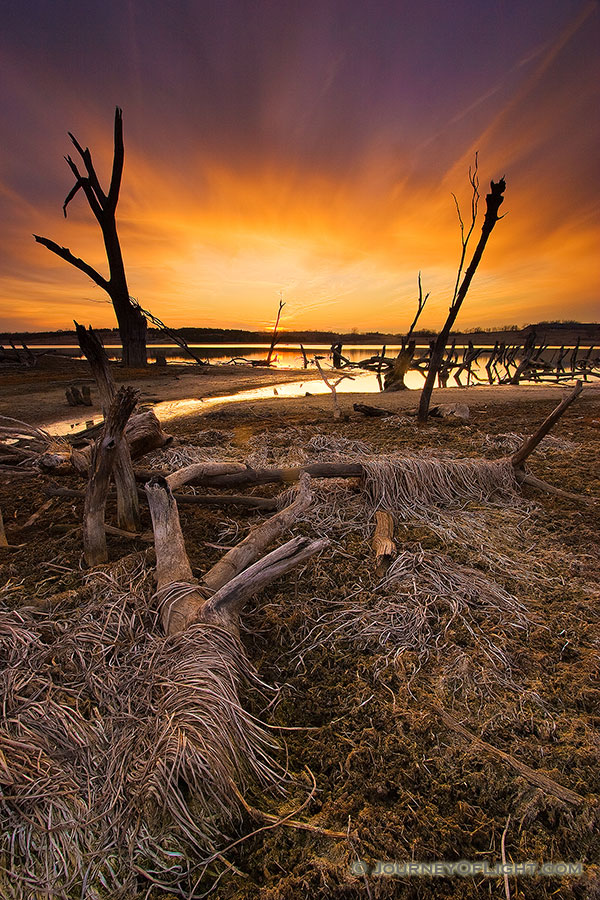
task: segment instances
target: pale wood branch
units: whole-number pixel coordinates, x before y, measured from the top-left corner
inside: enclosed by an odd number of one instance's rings
[[[582,381],[577,381],[573,390],[568,394],[539,427],[534,434],[527,439],[522,446],[511,458],[512,463],[515,468],[522,468],[526,459],[533,452],[571,404],[579,395],[582,391]]]

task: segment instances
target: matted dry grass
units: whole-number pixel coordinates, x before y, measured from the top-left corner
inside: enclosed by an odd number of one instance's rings
[[[228,433],[212,445],[189,426],[187,443],[152,460],[163,469],[199,459],[251,459],[255,465],[286,465],[319,459],[362,459],[369,469],[368,489],[344,480],[315,483],[315,502],[297,528],[332,538],[329,552],[256,598],[244,619],[243,650],[194,632],[169,643],[157,633],[149,555],[139,551],[113,566],[87,575],[80,567],[79,503],[62,500],[37,534],[22,534],[26,546],[3,557],[4,726],[6,767],[0,769],[6,837],[4,865],[12,858],[23,882],[4,876],[5,896],[41,896],[42,883],[64,885],[49,896],[201,896],[220,877],[214,896],[232,898],[468,897],[503,890],[501,883],[469,879],[420,880],[364,879],[350,870],[357,857],[371,864],[378,859],[497,859],[504,828],[508,859],[584,859],[589,867],[598,853],[599,571],[594,512],[551,497],[521,497],[502,462],[483,466],[474,459],[508,452],[507,435],[526,433],[545,412],[523,407],[480,418],[479,429],[436,424],[420,433],[413,423],[272,421],[220,414],[209,421]],[[600,493],[594,471],[594,414],[586,407],[576,434],[568,424],[532,465],[537,474],[568,489]],[[202,571],[246,530],[255,517],[186,507],[182,521],[192,565]],[[448,730],[435,714],[438,704],[453,711],[473,732],[588,798],[576,808],[543,793]],[[370,546],[373,511],[379,504],[394,511],[399,554],[384,580],[375,576]],[[526,897],[582,897],[593,888],[593,869],[582,879],[535,879],[517,883]],[[1,492],[10,539],[11,509],[22,522],[39,499],[42,482],[17,481]],[[314,830],[270,826],[235,845],[257,826],[246,804],[270,810],[277,819],[307,801],[302,817]],[[315,777],[315,792],[284,776],[302,772],[307,765]],[[131,546],[110,538],[113,557],[130,553]],[[347,832],[347,839],[327,835],[322,829]]]

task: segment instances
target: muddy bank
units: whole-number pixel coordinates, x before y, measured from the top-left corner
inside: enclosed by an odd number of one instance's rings
[[[59,359],[55,357],[42,357],[35,368],[0,372],[0,415],[10,416],[42,428],[61,420],[83,423],[88,419],[97,419],[101,414],[97,393],[87,360]],[[216,367],[212,368],[170,365],[166,367],[150,366],[142,370],[131,370],[116,365],[112,367],[117,384],[132,384],[140,393],[140,403],[146,405],[192,399],[198,400],[302,379],[308,381],[317,377],[314,372],[246,366]],[[66,387],[89,385],[93,402],[91,407],[69,407],[65,397]]]

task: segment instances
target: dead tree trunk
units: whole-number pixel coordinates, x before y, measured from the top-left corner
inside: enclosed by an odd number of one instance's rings
[[[114,466],[114,477],[117,495],[118,526],[124,530],[137,532],[140,528],[139,506],[135,479],[129,446],[127,440],[119,440],[116,450]],[[91,367],[98,389],[104,417],[106,422],[110,408],[116,395],[116,386],[111,372],[108,358],[101,342],[90,326],[88,330],[74,322],[79,343]]]
[[[413,320],[407,333],[402,340],[402,347],[395,360],[392,369],[386,375],[384,381],[384,390],[388,392],[402,390],[406,390],[405,377],[412,363],[416,347],[416,342],[412,337],[414,330],[423,311],[430,295],[429,291],[424,297],[422,287],[421,272],[418,272],[418,288],[417,309]]]
[[[60,246],[50,239],[34,235],[36,241],[87,275],[110,296],[118,323],[123,350],[123,365],[136,367],[145,366],[147,361],[146,346],[147,322],[139,308],[131,303],[116,223],[116,210],[122,178],[124,155],[122,112],[118,106],[115,111],[113,164],[110,184],[107,194],[103,191],[93,164],[90,150],[82,147],[73,135],[69,133],[71,140],[82,159],[87,175],[81,174],[77,165],[71,157],[67,155],[66,160],[76,180],[63,205],[63,213],[67,216],[67,206],[81,188],[101,229],[109,268],[109,279],[105,278],[90,265],[74,255],[68,248]]]
[[[421,394],[418,417],[418,421],[423,424],[427,421],[431,396],[437,374],[442,362],[445,349],[450,333],[469,288],[492,230],[499,219],[498,212],[503,201],[506,184],[504,178],[497,182],[491,181],[491,188],[486,197],[486,211],[480,238],[459,288],[458,285],[469,239],[476,221],[479,183],[477,177],[477,165],[470,179],[473,188],[472,213],[472,224],[465,238],[462,219],[459,212],[462,240],[462,252],[454,295],[445,324],[435,342],[424,386]]]
[[[119,447],[124,441],[123,434],[127,421],[137,401],[137,394],[132,388],[122,387],[116,395],[108,411],[102,436],[95,443],[92,454],[92,466],[84,503],[84,514],[83,533],[85,558],[88,565],[93,566],[106,562],[108,558],[106,543],[104,519],[106,502],[111,473],[119,451]]]
[[[155,537],[157,590],[163,628],[168,635],[176,634],[196,623],[217,626],[237,636],[239,612],[245,600],[272,580],[289,571],[327,546],[328,540],[309,541],[303,538],[295,538],[260,559],[266,547],[282,534],[307,507],[312,499],[306,479],[302,484],[297,498],[290,506],[276,514],[252,531],[250,535],[207,572],[199,583],[194,580],[186,552],[176,504],[167,481],[160,476],[145,484]]]
[[[279,338],[278,329],[281,313],[285,304],[281,295],[279,305],[270,345],[265,365],[270,366],[275,346]]]

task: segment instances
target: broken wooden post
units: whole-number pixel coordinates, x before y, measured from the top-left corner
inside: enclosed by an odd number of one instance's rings
[[[85,559],[88,565],[93,566],[106,562],[108,558],[105,533],[104,520],[106,501],[111,473],[119,453],[119,446],[124,443],[123,434],[127,420],[137,402],[137,393],[131,387],[122,387],[116,395],[109,408],[102,434],[93,447],[91,469],[84,504],[83,534]]]
[[[396,546],[393,539],[394,533],[394,520],[392,514],[387,511],[378,510],[375,514],[376,522],[375,532],[372,541],[372,547],[375,553],[375,573],[380,577],[385,575],[396,552]]]
[[[9,546],[5,531],[2,512],[0,508],[0,548],[6,548]]]

